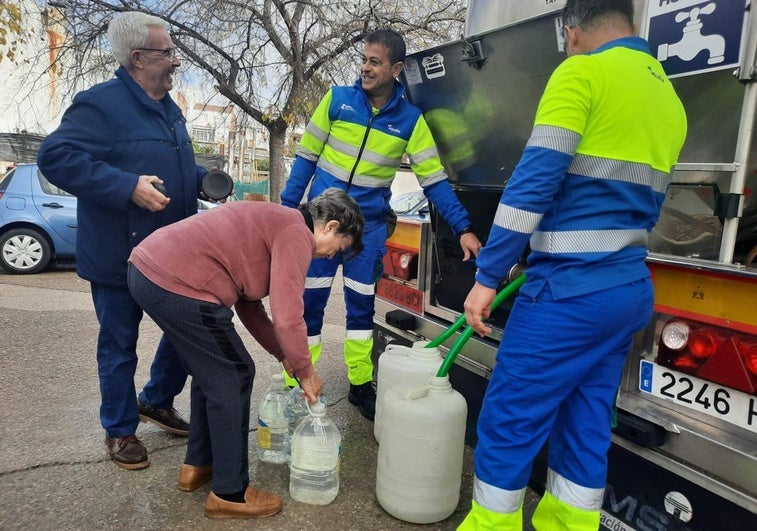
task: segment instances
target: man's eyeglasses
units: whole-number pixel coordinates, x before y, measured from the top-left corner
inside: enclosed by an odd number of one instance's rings
[[[146,51],[151,51],[160,52],[163,56],[172,60],[176,57],[177,53],[177,47],[171,47],[163,49],[140,47],[135,50]]]

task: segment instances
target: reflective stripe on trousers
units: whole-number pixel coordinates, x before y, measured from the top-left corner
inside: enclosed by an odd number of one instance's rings
[[[566,481],[550,470],[548,474],[547,488],[532,517],[533,528],[537,531],[597,531],[600,521],[600,513],[599,508],[588,510],[571,505],[563,496],[574,500],[584,495],[589,499],[598,500],[601,507],[603,489],[586,489]],[[486,485],[474,477],[474,497],[471,510],[457,529],[461,531],[523,531],[523,500],[526,490],[503,492],[495,487]],[[501,510],[513,509],[508,512],[499,512],[489,507],[489,503]],[[493,493],[500,499],[490,497]]]

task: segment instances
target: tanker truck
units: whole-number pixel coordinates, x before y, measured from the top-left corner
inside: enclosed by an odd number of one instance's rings
[[[757,148],[754,137],[757,102],[757,16],[748,0],[635,0],[636,27],[664,67],[686,109],[689,131],[657,224],[649,237],[647,262],[655,287],[655,312],[646,329],[637,334],[627,358],[617,400],[617,414],[602,516],[604,530],[757,530],[757,199]],[[462,39],[407,55],[402,80],[410,100],[424,111],[452,185],[470,214],[477,236],[485,243],[502,192],[530,136],[538,101],[552,71],[565,57],[560,14],[564,0],[470,0]],[[437,337],[463,314],[463,301],[474,283],[475,261],[463,262],[456,236],[432,207],[426,217],[401,218],[387,245],[383,276],[377,283],[373,356],[379,357],[389,343],[408,344]],[[475,446],[477,418],[511,305],[511,299],[491,314],[491,335],[469,339],[449,373],[453,385],[469,402],[465,442]],[[546,475],[545,459],[539,457],[531,477],[532,487],[542,489]],[[462,329],[443,344],[444,353],[456,342]]]

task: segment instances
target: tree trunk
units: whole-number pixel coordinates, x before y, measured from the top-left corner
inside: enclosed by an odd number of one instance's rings
[[[280,194],[284,187],[288,175],[285,168],[285,151],[287,124],[283,119],[279,118],[268,125],[269,137],[269,160],[270,164],[269,179],[269,201],[280,204]]]

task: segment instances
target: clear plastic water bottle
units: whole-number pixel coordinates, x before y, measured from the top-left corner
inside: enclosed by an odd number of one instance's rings
[[[286,398],[289,390],[285,383],[283,374],[277,373],[271,376],[271,383],[259,405],[257,438],[261,461],[278,464],[285,463],[285,446],[288,429],[287,421],[284,415]]]
[[[309,413],[303,389],[299,387],[295,387],[288,392],[285,403],[285,415],[288,425],[288,430],[285,442],[285,457],[287,462],[291,464],[291,442],[295,429],[304,418],[308,417]]]
[[[326,407],[322,402],[310,406],[310,415],[301,421],[295,430],[292,440],[292,452],[290,468],[290,495],[295,501],[316,505],[327,505],[336,498],[339,488],[339,479],[338,470],[341,447],[341,436],[337,427],[326,415]]]

